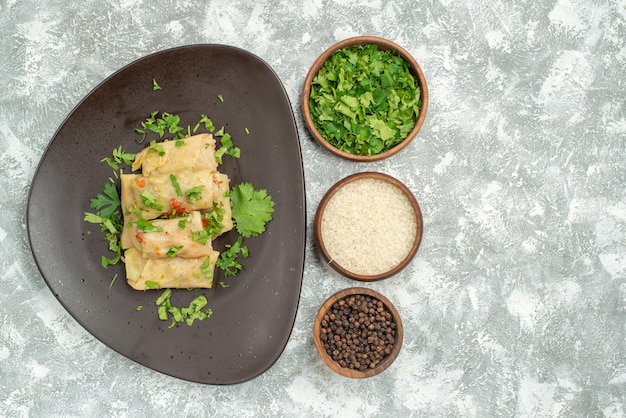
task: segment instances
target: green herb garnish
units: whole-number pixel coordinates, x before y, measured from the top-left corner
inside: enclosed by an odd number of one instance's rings
[[[223,223],[225,212],[224,206],[222,202],[213,202],[213,205],[211,209],[203,214],[203,218],[206,222],[205,230],[211,238],[215,237],[222,231],[223,227]]]
[[[170,174],[169,177],[174,188],[177,196],[183,196],[183,194],[179,184],[175,175],[174,174]]]
[[[165,151],[162,145],[153,140],[150,144],[149,149],[158,153],[159,156],[163,156],[165,155]]]
[[[309,102],[309,106],[314,124],[322,136],[331,144],[341,150],[355,155],[374,155],[386,151],[401,142],[413,128],[421,108],[420,91],[415,79],[409,70],[409,64],[401,57],[389,51],[380,51],[375,44],[353,46],[339,50],[332,54],[313,79]]]
[[[202,185],[201,185],[193,187],[185,192],[185,196],[188,198],[189,202],[193,204],[197,202],[198,200],[202,199],[202,189],[205,187]]]
[[[256,236],[264,232],[266,223],[272,220],[272,216],[275,204],[270,195],[268,195],[266,189],[254,190],[252,183],[242,183],[235,186],[231,189],[230,196],[232,211],[232,217],[238,233],[245,238],[252,236]]]
[[[158,84],[155,79],[151,80],[153,81],[153,91],[156,91],[161,89],[161,88]]]
[[[234,276],[242,269],[242,265],[237,260],[240,254],[244,258],[248,258],[249,254],[247,246],[242,246],[243,238],[240,236],[234,244],[230,245],[225,245],[226,250],[221,253],[215,265],[224,272],[224,276]]]
[[[175,256],[183,247],[182,245],[180,246],[173,246],[169,249],[167,253],[166,252],[167,257],[171,258]]]
[[[113,158],[107,157],[103,158],[100,162],[106,162],[116,173],[119,169],[119,164],[125,164],[131,166],[135,158],[136,154],[132,153],[128,153],[123,149],[121,145],[119,147],[113,150],[112,154]]]
[[[146,207],[159,211],[163,209],[162,205],[156,203],[156,198],[153,194],[148,191],[143,191],[140,196],[143,202]]]
[[[113,184],[113,180],[109,179],[110,181],[103,186],[103,194],[98,193],[95,198],[90,200],[90,207],[93,209],[98,210],[98,215],[104,218],[109,218],[119,209],[121,202],[116,186]]]
[[[179,126],[180,118],[179,116],[164,112],[158,118],[159,111],[154,111],[145,121],[141,123],[141,128],[134,128],[135,132],[142,135],[142,139],[138,142],[144,142],[146,135],[146,131],[150,131],[158,134],[160,138],[163,138],[166,132],[176,135],[180,139],[184,138],[183,127]]]
[[[235,158],[240,158],[240,149],[237,147],[235,147],[230,134],[224,132],[223,126],[219,131],[214,134],[215,136],[220,138],[220,147],[215,152],[215,158],[218,164],[222,164],[222,157],[225,155],[229,155]]]
[[[101,257],[101,265],[105,268],[111,265],[117,264],[121,258],[121,247],[119,241],[119,235],[123,225],[120,212],[120,199],[116,188],[111,179],[110,182],[105,184],[103,188],[103,194],[97,194],[96,198],[90,200],[90,206],[91,208],[97,211],[96,213],[84,212],[84,221],[94,224],[100,225],[101,231],[105,233],[105,240],[109,243],[108,248],[116,255],[111,258],[104,256]]]
[[[204,320],[212,315],[212,310],[209,308],[205,308],[208,302],[205,296],[201,295],[193,299],[187,308],[179,308],[171,304],[172,291],[170,289],[166,289],[160,297],[156,300],[156,304],[158,307],[158,316],[160,320],[167,321],[171,315],[172,324],[168,327],[171,328],[179,323],[184,322],[189,326],[191,326],[195,320]]]

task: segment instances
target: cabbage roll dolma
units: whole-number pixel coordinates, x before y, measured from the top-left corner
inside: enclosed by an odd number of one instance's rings
[[[136,248],[129,248],[124,255],[128,285],[137,290],[142,290],[172,288],[212,288],[214,268],[219,255],[218,251],[212,251],[208,257],[188,258],[175,257],[171,258],[144,258]]]
[[[121,236],[122,248],[129,248],[131,244],[130,227],[137,222],[149,221],[163,215],[180,215],[195,210],[213,208],[213,193],[214,185],[212,172],[208,170],[203,170],[198,172],[186,171],[175,173],[145,176],[133,174],[124,174],[120,175],[121,183],[121,206],[124,218],[124,226]]]
[[[230,189],[228,176],[218,172],[214,174],[214,184],[213,188],[214,200],[219,207],[223,209],[222,228],[217,235],[218,236],[233,229],[232,212],[229,195]]]
[[[150,221],[150,227],[146,230],[136,223],[129,227],[127,234],[133,248],[137,249],[146,258],[169,258],[173,257],[192,258],[209,256],[213,252],[211,241],[204,240],[203,243],[196,241],[194,233],[200,232],[203,228],[202,215],[197,211],[192,211],[188,216],[169,219],[157,219]]]
[[[144,176],[152,174],[160,174],[176,172],[183,170],[202,170],[217,171],[217,163],[215,159],[215,138],[210,134],[200,134],[182,139],[174,139],[152,144],[137,154],[132,165],[132,170],[135,171],[141,168]]]

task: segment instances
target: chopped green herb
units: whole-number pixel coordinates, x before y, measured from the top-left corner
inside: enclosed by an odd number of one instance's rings
[[[210,257],[207,257],[203,264],[202,264],[200,268],[204,275],[207,279],[212,279],[213,277],[213,271],[210,267]]]
[[[230,134],[224,132],[223,126],[214,136],[220,137],[220,147],[215,152],[215,158],[218,164],[222,164],[222,159],[223,155],[229,155],[235,158],[240,158],[240,149],[237,147],[235,147]]]
[[[153,91],[156,91],[161,89],[161,88],[158,84],[155,79],[151,80],[153,81]]]
[[[165,151],[162,145],[157,143],[154,139],[150,144],[149,149],[157,152],[159,156],[163,156],[165,155]]]
[[[112,279],[109,286],[109,289],[111,289],[114,283],[118,276],[118,274],[115,274]]]
[[[136,154],[132,153],[128,153],[123,149],[121,145],[119,147],[113,150],[112,154],[113,158],[107,157],[103,158],[100,162],[105,162],[116,172],[120,169],[119,164],[123,163],[130,166],[133,162],[135,158]]]
[[[232,217],[238,233],[244,237],[256,236],[264,232],[266,223],[271,221],[275,203],[265,189],[258,190],[254,190],[253,185],[245,182],[235,186],[231,189],[230,196],[232,211]]]
[[[134,309],[137,311],[141,311],[143,308],[143,306],[141,305],[138,306]]]
[[[140,196],[143,202],[146,207],[159,211],[163,209],[162,205],[156,203],[156,198],[153,194],[148,191],[143,191]]]
[[[181,246],[174,246],[170,248],[166,254],[167,256],[168,257],[172,258],[173,257],[183,248],[182,244]]]
[[[205,230],[211,238],[215,237],[222,231],[223,227],[223,223],[225,212],[224,205],[222,202],[218,202],[214,201],[211,209],[203,214],[203,218],[206,222]]]
[[[105,184],[103,188],[103,194],[97,194],[96,198],[90,200],[90,207],[96,210],[96,213],[85,212],[84,221],[91,223],[100,225],[101,231],[105,233],[105,240],[109,243],[108,247],[116,256],[109,258],[103,255],[101,258],[101,264],[105,269],[110,265],[115,265],[121,260],[121,247],[119,241],[119,233],[123,227],[120,211],[120,200],[117,189],[110,178],[110,182]]]
[[[206,115],[202,114],[201,117],[200,121],[196,124],[193,130],[193,133],[196,133],[201,124],[204,124],[206,130],[210,132],[214,131],[215,127],[211,119]]]
[[[158,134],[159,138],[163,138],[166,132],[174,134],[179,138],[183,138],[184,134],[181,132],[185,129],[178,125],[180,121],[180,117],[166,112],[162,112],[161,117],[158,117],[159,111],[154,111],[145,121],[141,123],[141,128],[135,128],[134,131],[142,136],[140,143],[144,141],[146,136],[146,131],[150,131]]]
[[[138,229],[144,232],[162,232],[164,227],[154,225],[154,224],[148,221],[142,216],[140,211],[137,208],[134,212],[138,219],[130,222],[137,225]]]
[[[194,240],[202,245],[206,245],[210,238],[209,234],[205,229],[198,231],[193,231],[192,234]]]
[[[329,57],[313,80],[308,104],[315,126],[323,137],[331,144],[341,150],[355,155],[375,155],[387,150],[401,142],[412,129],[422,106],[419,87],[409,69],[409,64],[400,56],[392,52],[379,50],[375,44],[348,47],[335,52]]]
[[[170,174],[169,177],[174,188],[177,196],[183,196],[183,194],[179,184],[175,175],[174,174]]]
[[[179,308],[171,304],[172,291],[170,289],[166,289],[160,297],[156,301],[158,316],[160,320],[167,321],[171,314],[171,319],[172,321],[169,327],[170,329],[179,323],[184,322],[189,326],[191,326],[195,320],[203,320],[210,317],[213,311],[209,308],[204,308],[207,306],[208,302],[205,296],[203,295],[198,296],[192,300],[187,308]]]
[[[240,254],[244,258],[248,258],[249,254],[247,246],[242,246],[243,239],[240,235],[233,245],[225,245],[227,250],[222,252],[216,263],[217,267],[223,271],[225,276],[234,276],[242,269],[242,265],[237,260]]]
[[[145,283],[146,287],[152,289],[160,289],[161,287],[159,283],[151,280],[146,280]]]
[[[218,100],[219,98],[220,102],[224,102],[224,99],[222,95],[220,95],[222,94],[218,95]]]
[[[248,134],[249,136],[250,132],[248,128],[245,128],[245,132],[247,136]]]
[[[175,147],[179,148],[180,147],[184,146],[186,143],[183,139],[179,139],[175,141]]]
[[[180,229],[185,229],[186,227],[186,220],[183,219],[178,222],[178,225]]]
[[[223,281],[220,281],[219,284],[222,288],[226,288],[230,286]]]
[[[205,187],[202,185],[198,186],[196,186],[190,189],[185,192],[185,196],[188,198],[189,202],[193,204],[197,202],[198,200],[202,199],[202,189]]]

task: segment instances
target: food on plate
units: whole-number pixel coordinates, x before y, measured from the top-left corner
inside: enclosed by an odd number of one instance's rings
[[[150,145],[137,154],[132,165],[133,170],[141,170],[142,174],[121,174],[121,207],[124,220],[120,243],[124,252],[127,280],[130,286],[139,290],[170,288],[210,288],[213,283],[213,272],[220,253],[212,248],[212,240],[217,236],[233,228],[230,205],[228,176],[218,172],[215,157],[215,140],[209,133],[160,142],[151,141]]]
[[[188,258],[206,257],[214,252],[210,242],[203,244],[197,241],[197,234],[204,229],[202,217],[199,211],[193,211],[183,218],[156,219],[151,222],[153,229],[146,231],[135,222],[131,222],[124,228],[130,244],[126,249],[133,248],[139,252],[144,258],[158,259],[167,257]]]
[[[128,285],[137,290],[142,290],[172,288],[212,288],[215,264],[219,256],[219,252],[211,250],[209,255],[205,257],[187,258],[180,257],[164,258],[148,258],[135,248],[129,248],[124,255]]]
[[[274,202],[265,189],[255,190],[251,183],[244,182],[231,187],[228,175],[217,171],[225,156],[240,158],[240,151],[223,127],[217,130],[211,119],[203,114],[193,129],[179,126],[180,116],[169,113],[154,112],[134,131],[142,136],[140,143],[144,142],[148,133],[157,133],[162,140],[167,131],[175,137],[159,142],[154,140],[138,154],[127,152],[121,145],[112,151],[112,156],[101,159],[114,170],[115,178],[120,179],[120,192],[112,177],[89,203],[95,213],[85,212],[84,221],[99,225],[108,243],[108,249],[116,255],[112,259],[102,254],[101,263],[103,268],[117,264],[121,259],[125,264],[128,285],[137,290],[164,289],[163,293],[157,300],[160,320],[167,320],[171,314],[172,327],[181,322],[191,325],[195,319],[202,320],[210,316],[211,312],[204,294],[194,298],[186,309],[171,305],[171,288],[191,289],[212,287],[214,282],[214,270],[219,268],[224,277],[235,276],[243,267],[239,260],[249,256],[248,248],[242,240],[263,233],[274,212]],[[234,228],[239,236],[231,244],[220,242],[221,253],[213,247],[214,240]],[[128,166],[137,173],[125,174],[121,166]],[[201,126],[210,133],[195,134]],[[115,274],[109,286],[111,288],[119,274]],[[220,279],[219,286],[226,287],[230,286]],[[216,138],[221,146],[216,150]]]
[[[150,145],[137,154],[132,165],[132,170],[135,171],[141,169],[143,175],[170,173],[185,170],[191,170],[195,171],[202,170],[217,171],[217,163],[215,157],[215,140],[212,134],[200,134],[189,137],[160,142],[152,141]]]

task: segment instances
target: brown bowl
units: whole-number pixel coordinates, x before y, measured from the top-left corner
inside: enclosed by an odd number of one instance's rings
[[[376,291],[365,288],[349,288],[336,293],[326,300],[319,310],[315,319],[313,330],[313,338],[316,349],[323,362],[334,371],[343,376],[353,378],[366,378],[379,374],[389,367],[397,357],[400,351],[403,340],[403,328],[399,313],[388,299]],[[330,329],[334,323],[330,318],[334,305],[344,300],[344,307],[349,306],[346,310],[356,316],[356,320],[361,322],[360,327],[353,327],[354,323],[348,319],[349,326],[344,329],[346,335],[350,334],[358,343],[349,348],[351,353],[355,353],[354,357],[349,355],[344,366],[333,358],[333,351],[329,354],[325,345],[334,340],[333,335],[339,335],[341,331]],[[374,298],[381,302],[384,313],[388,313],[383,321],[390,321],[393,325],[384,322],[374,321],[379,327],[374,326],[374,330],[370,331],[368,322],[371,313],[363,313],[363,317],[358,316],[362,312],[356,304],[358,297],[363,302],[366,297]],[[370,349],[369,354],[359,352],[364,351],[366,346]],[[349,302],[350,297],[355,299],[350,307]],[[342,352],[336,355],[342,359]],[[372,338],[371,342],[366,338]],[[333,347],[337,350],[337,344]],[[336,315],[335,320],[340,317]],[[363,350],[357,348],[362,346]]]
[[[423,221],[420,207],[416,199],[407,186],[392,176],[378,172],[361,172],[346,177],[334,184],[323,197],[317,209],[314,221],[314,239],[325,261],[335,270],[345,276],[356,280],[369,282],[384,279],[397,273],[407,266],[415,255],[421,242],[423,230]],[[413,227],[411,219],[406,217],[396,217],[392,219],[382,219],[377,225],[388,235],[375,237],[366,242],[379,244],[389,240],[394,241],[385,249],[390,250],[398,242],[397,238],[406,235],[405,243],[410,240],[410,249],[408,243],[401,247],[407,255],[398,261],[401,255],[394,254],[386,259],[380,258],[381,250],[368,245],[347,252],[365,256],[357,257],[359,262],[372,258],[367,258],[367,254],[377,257],[376,260],[382,260],[374,271],[370,270],[366,271],[362,266],[356,266],[345,258],[350,255],[340,254],[347,247],[336,244],[327,233],[325,242],[325,230],[324,225],[332,224],[331,220],[324,217],[335,215],[326,213],[329,204],[345,186],[352,184],[353,188],[358,185],[354,182],[367,179],[379,180],[396,187],[408,201],[411,210],[407,215],[413,217],[415,222],[414,234],[409,233],[413,228],[395,232],[389,225],[393,224],[397,227],[406,221]],[[358,233],[355,239],[365,239],[370,231],[370,222],[362,222],[357,218],[351,218],[356,224],[349,227],[358,230],[365,227],[364,233]],[[394,212],[390,206],[380,208],[381,215],[389,215]],[[382,269],[379,265],[389,263],[388,269]],[[353,238],[346,235],[341,235],[341,239],[349,239]],[[348,199],[340,195],[339,199]],[[396,263],[391,262],[396,258]],[[355,210],[359,209],[351,206]]]
[[[313,64],[306,77],[303,88],[302,99],[302,109],[306,126],[318,143],[331,152],[346,159],[360,162],[375,161],[390,157],[405,148],[415,137],[422,126],[426,116],[428,104],[428,90],[425,77],[420,67],[416,61],[404,48],[389,40],[371,36],[359,36],[343,40],[333,45],[321,54]],[[309,102],[312,81],[328,57],[338,50],[357,45],[367,45],[370,44],[377,44],[380,50],[391,51],[401,56],[409,65],[409,70],[415,78],[420,89],[422,105],[414,126],[405,139],[390,149],[380,153],[369,156],[357,155],[340,150],[328,142],[320,133],[315,126],[312,119]]]

